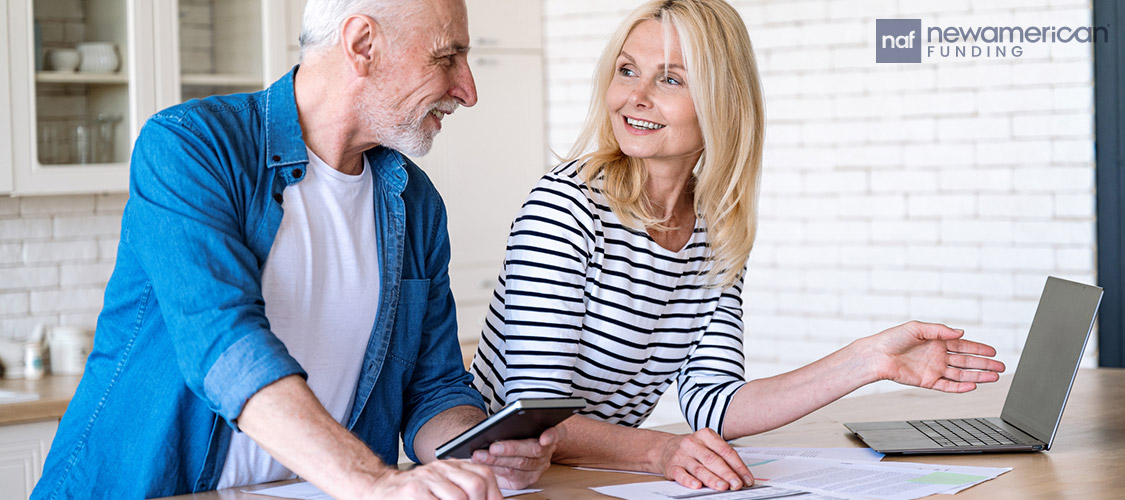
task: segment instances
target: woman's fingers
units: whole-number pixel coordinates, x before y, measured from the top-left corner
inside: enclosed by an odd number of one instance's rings
[[[1001,362],[993,359],[975,356],[953,353],[947,355],[946,361],[948,366],[969,370],[979,370],[991,372],[1001,372],[1005,370],[1005,365]]]
[[[946,349],[952,352],[982,356],[995,356],[997,352],[992,346],[978,342],[963,339],[945,340]]]
[[[683,485],[694,488],[704,486],[721,491],[740,488],[753,484],[753,477],[736,452],[712,430],[705,429],[689,435],[678,438],[673,445],[675,448],[665,461],[665,476]]]
[[[748,467],[735,450],[713,430],[708,428],[695,433],[701,438],[708,449],[721,459],[734,475],[721,474],[732,484],[736,485],[735,489],[753,485],[754,479]],[[717,465],[711,470],[721,470]]]

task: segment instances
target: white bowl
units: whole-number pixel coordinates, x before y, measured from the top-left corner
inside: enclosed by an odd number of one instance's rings
[[[80,60],[79,52],[75,49],[52,49],[48,55],[48,60],[52,69],[56,71],[65,72],[73,72],[78,68]]]

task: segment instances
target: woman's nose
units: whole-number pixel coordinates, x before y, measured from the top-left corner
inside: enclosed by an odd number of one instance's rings
[[[629,97],[629,103],[634,106],[647,107],[651,105],[650,94],[651,89],[649,84],[638,83],[631,91]]]

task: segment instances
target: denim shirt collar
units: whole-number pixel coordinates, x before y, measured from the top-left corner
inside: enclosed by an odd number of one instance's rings
[[[295,66],[282,78],[272,84],[267,90],[265,116],[267,124],[265,149],[266,155],[266,164],[269,169],[307,163],[308,159],[296,105],[294,82],[299,66]]]
[[[300,67],[299,65],[293,68],[283,77],[267,88],[265,118],[267,123],[265,151],[266,155],[266,166],[270,169],[280,169],[282,177],[288,186],[305,178],[298,170],[309,162],[295,100],[295,77]],[[400,195],[405,188],[408,176],[405,169],[407,160],[400,152],[379,146],[364,152],[371,167],[378,188],[381,183],[391,194]]]

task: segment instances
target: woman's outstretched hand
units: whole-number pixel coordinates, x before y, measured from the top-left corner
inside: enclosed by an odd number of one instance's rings
[[[899,383],[947,392],[959,393],[974,390],[977,383],[996,382],[1006,365],[992,358],[997,353],[993,347],[977,342],[961,339],[965,331],[952,329],[944,325],[911,321],[879,333],[871,338],[878,355],[878,374],[881,379],[892,380]]]

